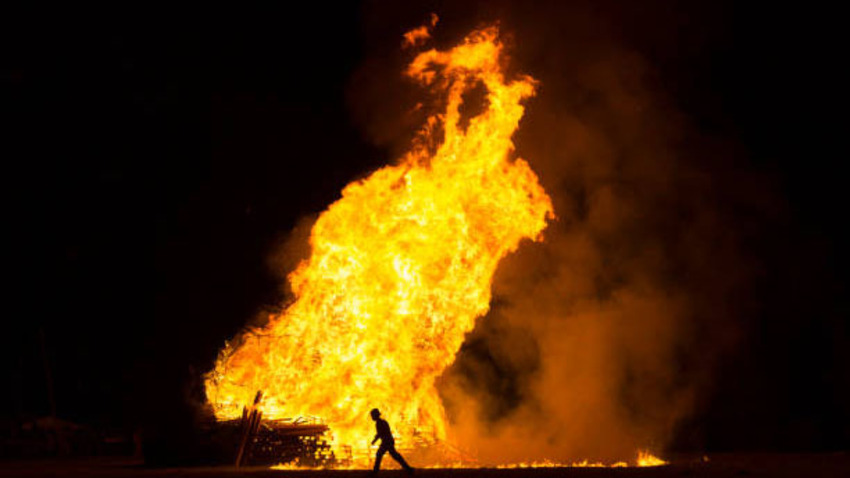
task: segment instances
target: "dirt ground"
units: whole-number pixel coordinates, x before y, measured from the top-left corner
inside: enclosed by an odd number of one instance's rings
[[[575,478],[632,477],[802,477],[850,477],[850,452],[826,454],[714,454],[706,456],[688,456],[672,458],[670,465],[652,468],[626,468],[614,469],[592,468],[506,469],[417,469],[415,476],[456,478],[463,477],[498,478],[509,478],[530,476],[542,478],[567,477]],[[50,477],[55,476],[109,478],[187,477],[196,478],[241,477],[318,478],[329,477],[352,478],[369,476],[369,472],[360,470],[332,471],[280,471],[263,468],[203,467],[168,468],[149,468],[126,459],[91,458],[82,459],[0,462],[0,477]],[[379,476],[400,477],[407,475],[398,470],[382,470]]]

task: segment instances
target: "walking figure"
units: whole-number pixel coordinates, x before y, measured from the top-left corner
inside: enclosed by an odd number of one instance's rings
[[[380,468],[381,462],[384,454],[388,452],[404,469],[409,474],[413,474],[413,470],[395,448],[394,438],[390,429],[388,422],[380,417],[380,411],[376,408],[371,410],[371,416],[376,424],[376,435],[372,442],[373,446],[378,439],[382,441],[377,451],[374,465],[373,474],[377,474]]]

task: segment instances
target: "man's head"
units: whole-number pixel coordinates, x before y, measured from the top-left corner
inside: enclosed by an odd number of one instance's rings
[[[377,408],[373,408],[370,413],[373,420],[377,421],[380,416],[380,412]]]

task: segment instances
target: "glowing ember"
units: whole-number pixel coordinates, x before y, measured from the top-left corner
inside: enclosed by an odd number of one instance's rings
[[[258,390],[263,390],[262,414],[269,419],[318,417],[331,427],[334,451],[351,450],[354,466],[367,465],[371,453],[368,444],[375,432],[367,412],[377,406],[390,422],[400,447],[445,441],[447,421],[434,381],[454,360],[467,332],[472,330],[476,318],[488,312],[492,278],[500,260],[526,239],[537,240],[553,214],[551,201],[524,159],[511,159],[513,135],[524,112],[521,101],[534,94],[534,82],[529,76],[508,80],[502,75],[502,47],[495,27],[474,31],[459,46],[447,51],[430,50],[416,56],[405,73],[445,98],[444,111],[429,117],[410,151],[394,166],[383,167],[365,179],[347,185],[340,198],[319,217],[310,233],[311,256],[288,276],[295,298],[280,315],[271,315],[266,326],[248,331],[223,349],[214,368],[206,377],[206,393],[218,419],[237,419]],[[475,117],[461,119],[460,109],[466,92],[481,85],[487,90],[483,111]],[[417,29],[406,37],[409,45],[423,41],[428,32]],[[563,466],[551,463],[530,466]]]
[[[416,46],[424,42],[430,37],[429,28],[428,26],[423,25],[405,33],[403,36],[404,39],[401,47],[409,47]],[[431,14],[430,27],[435,26],[438,20],[437,14]]]

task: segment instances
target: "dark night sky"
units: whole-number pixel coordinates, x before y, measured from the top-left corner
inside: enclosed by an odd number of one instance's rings
[[[280,279],[267,267],[269,252],[302,216],[321,211],[346,183],[391,160],[393,152],[369,142],[351,114],[352,76],[367,58],[395,51],[399,34],[436,11],[448,26],[466,27],[465,12],[486,16],[485,8],[445,9],[434,3],[376,15],[380,5],[316,6],[295,11],[285,7],[238,11],[33,11],[3,13],[2,112],[6,117],[3,142],[8,278],[4,369],[11,385],[5,417],[47,413],[38,330],[43,327],[55,382],[59,416],[86,422],[130,426],[176,403],[192,367],[206,371],[220,346],[263,306],[279,297]],[[709,405],[682,431],[684,447],[698,433],[704,446],[714,449],[834,449],[848,446],[850,421],[848,382],[847,265],[843,178],[836,167],[847,154],[836,140],[846,81],[837,74],[844,59],[834,13],[806,4],[805,9],[746,7],[723,4],[675,6],[675,2],[651,2],[641,7],[605,1],[595,7],[652,66],[674,102],[704,133],[721,137],[747,153],[748,167],[775,182],[783,200],[782,214],[758,234],[764,241],[753,247],[762,271],[754,293],[759,315],[748,318],[748,335],[739,351],[729,357]]]

